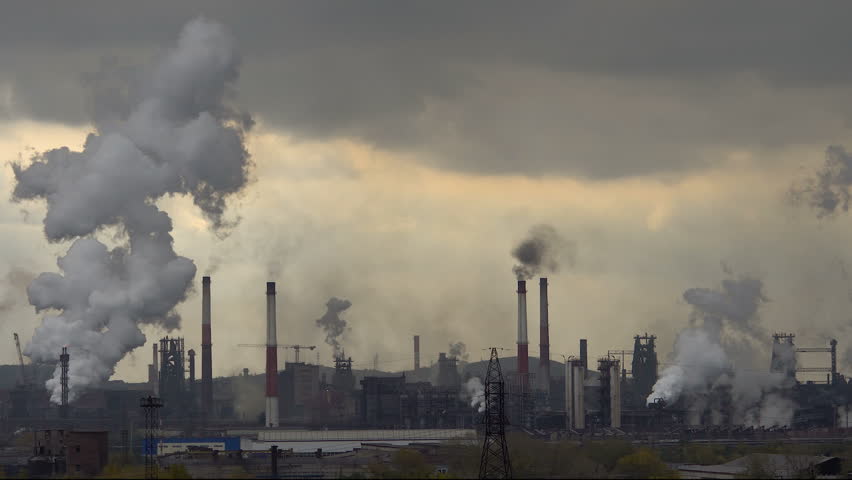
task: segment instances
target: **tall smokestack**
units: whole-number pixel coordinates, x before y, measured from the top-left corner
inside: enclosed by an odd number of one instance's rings
[[[526,389],[528,382],[528,347],[527,324],[526,291],[526,282],[522,280],[517,281],[518,305],[518,329],[517,352],[518,373],[522,388]]]
[[[588,369],[588,365],[587,344],[587,339],[580,339],[580,359],[584,366]]]
[[[213,402],[212,381],[212,351],[211,328],[211,278],[205,275],[202,279],[202,350],[201,383],[201,409],[202,415],[205,419],[211,414]]]
[[[195,361],[195,356],[196,354],[194,349],[190,349],[188,352],[189,362],[189,386],[188,390],[190,395],[190,402],[194,409],[197,404],[196,391]]]
[[[152,390],[155,397],[159,396],[159,362],[158,347],[158,343],[155,341],[153,345],[153,368],[154,372]]]
[[[67,347],[63,347],[60,357],[60,365],[61,371],[60,375],[61,391],[60,418],[68,418],[68,373],[70,356],[67,351]]]
[[[417,370],[420,368],[420,339],[419,335],[414,335],[414,369]]]
[[[277,365],[277,344],[276,321],[276,299],[275,282],[267,282],[267,342],[266,365],[266,427],[278,427],[279,416],[278,411]]]
[[[548,298],[547,288],[548,284],[547,278],[540,278],[540,363],[538,375],[540,389],[549,394],[550,392],[550,378],[549,325]]]

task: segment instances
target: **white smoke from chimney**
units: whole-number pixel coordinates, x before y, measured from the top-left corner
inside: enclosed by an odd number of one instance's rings
[[[767,335],[760,325],[757,315],[760,304],[766,301],[761,280],[749,277],[723,280],[721,289],[692,288],[684,292],[684,299],[694,307],[694,315],[701,324],[684,329],[678,334],[674,347],[674,363],[663,370],[647,399],[649,405],[659,398],[670,405],[684,398],[686,408],[696,412],[710,409],[714,423],[728,423],[758,426],[790,425],[793,415],[794,405],[788,394],[794,380],[787,374],[768,371],[768,365],[756,365],[743,362],[741,352],[744,348],[765,343]],[[714,410],[714,401],[729,398],[733,410],[724,412]],[[795,368],[795,353],[780,359]]]
[[[463,385],[464,389],[463,396],[469,399],[471,407],[476,408],[479,413],[485,412],[486,403],[484,385],[479,377],[472,377]]]
[[[35,361],[55,361],[64,343],[74,359],[69,370],[69,397],[73,400],[84,389],[109,379],[118,361],[146,341],[139,324],[156,324],[171,330],[181,321],[174,309],[186,296],[197,269],[192,261],[174,252],[171,218],[155,204],[164,195],[189,194],[217,232],[228,226],[223,217],[226,197],[244,188],[250,163],[243,141],[244,131],[252,126],[249,118],[235,113],[224,102],[238,73],[239,58],[233,48],[231,38],[220,25],[199,18],[184,26],[177,45],[156,67],[144,93],[125,118],[102,126],[98,132],[89,135],[81,152],[62,147],[35,156],[29,165],[12,164],[17,183],[12,197],[17,200],[42,199],[48,204],[43,228],[49,241],[75,240],[66,254],[57,260],[60,273],[42,273],[28,286],[29,301],[38,311],[53,309],[60,313],[45,316],[25,351]],[[93,237],[107,226],[117,226],[126,243],[111,250]],[[59,368],[46,385],[54,402],[60,401]]]

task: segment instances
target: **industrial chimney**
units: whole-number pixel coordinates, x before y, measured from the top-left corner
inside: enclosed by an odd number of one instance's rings
[[[153,349],[153,368],[154,372],[152,390],[155,397],[159,396],[159,366],[158,343],[154,340]]]
[[[418,370],[420,367],[420,339],[419,335],[414,335],[414,371]]]
[[[68,418],[68,374],[70,356],[67,351],[67,347],[63,347],[60,357],[60,362],[61,374],[60,378],[61,388],[61,401],[59,414],[61,418]]]
[[[212,411],[213,400],[212,383],[212,351],[211,328],[211,278],[205,275],[202,279],[202,344],[201,389],[201,410],[203,418],[208,418]]]
[[[267,282],[267,341],[266,364],[266,427],[277,428],[279,419],[278,410],[277,367],[277,350],[275,282]]]
[[[527,324],[526,291],[526,282],[522,280],[517,281],[518,305],[518,329],[517,352],[517,369],[521,388],[526,391],[528,384],[528,347]]]
[[[550,374],[549,329],[548,295],[547,291],[548,283],[547,278],[540,278],[540,362],[538,375],[539,381],[539,388],[549,395],[551,378]]]
[[[197,404],[196,391],[195,361],[196,354],[193,348],[188,351],[189,363],[189,387],[188,389],[190,397],[190,401],[194,409]]]
[[[580,339],[580,359],[584,366],[588,369],[588,364],[587,343],[587,339]]]

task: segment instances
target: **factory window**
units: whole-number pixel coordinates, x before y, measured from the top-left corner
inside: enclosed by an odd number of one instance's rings
[[[75,471],[78,472],[80,471],[80,464],[75,464]]]
[[[75,447],[75,452],[78,453],[80,452],[80,446],[78,445],[76,446]]]

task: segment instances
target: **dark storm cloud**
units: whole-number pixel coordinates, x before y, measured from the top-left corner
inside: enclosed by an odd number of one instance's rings
[[[843,62],[852,34],[846,24],[852,5],[839,2],[819,9],[792,2],[622,4],[615,8],[606,4],[563,2],[334,2],[313,0],[298,2],[77,2],[46,5],[38,2],[5,3],[0,20],[0,83],[12,83],[13,95],[11,109],[15,114],[69,123],[83,123],[103,105],[127,104],[129,70],[91,60],[91,53],[127,57],[128,63],[161,50],[170,34],[199,13],[226,23],[244,49],[246,64],[240,81],[241,101],[262,120],[295,135],[310,138],[355,137],[381,147],[421,152],[423,160],[443,168],[492,173],[563,174],[601,178],[683,171],[707,164],[694,151],[708,145],[736,146],[808,143],[820,128],[762,121],[737,109],[747,108],[777,119],[763,104],[741,107],[737,98],[761,87],[843,88],[852,77],[852,67]],[[606,89],[587,95],[602,79],[617,79],[630,95],[650,97],[649,105],[633,103]],[[741,74],[754,75],[758,83],[726,90],[718,85]],[[662,99],[680,96],[684,104],[661,110]],[[729,107],[716,107],[728,97]]]

